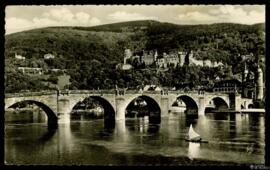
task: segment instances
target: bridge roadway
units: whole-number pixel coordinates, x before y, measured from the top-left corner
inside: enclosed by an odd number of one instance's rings
[[[39,92],[9,93],[5,93],[5,109],[12,107],[17,103],[24,102],[35,104],[44,110],[48,118],[48,124],[54,124],[65,117],[68,118],[75,105],[89,97],[98,101],[104,107],[105,117],[112,117],[116,120],[125,119],[125,113],[128,106],[133,100],[139,97],[145,100],[150,107],[157,108],[161,114],[160,117],[166,117],[171,109],[173,104],[177,99],[181,99],[186,104],[187,113],[194,113],[198,115],[204,115],[206,107],[214,107],[217,109],[228,109],[232,111],[240,111],[242,106],[245,110],[249,104],[252,104],[252,99],[246,99],[237,94],[212,93],[200,91],[155,91],[109,90],[70,90],[68,91],[43,91]]]

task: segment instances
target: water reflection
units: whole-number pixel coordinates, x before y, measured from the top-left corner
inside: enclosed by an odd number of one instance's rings
[[[20,124],[35,123],[42,123],[47,122],[47,118],[46,114],[42,109],[38,108],[36,109],[19,109],[17,110],[11,109],[5,112],[5,122],[8,123],[16,123]]]
[[[189,127],[191,123],[193,126],[196,126],[197,122],[198,116],[192,116],[186,115],[185,117],[184,115],[185,121],[185,127]]]
[[[51,140],[52,138],[55,134],[57,129],[55,128],[49,128],[48,126],[48,131],[43,134],[38,140],[39,142],[44,143]]]
[[[148,117],[134,118],[128,118],[125,120],[117,121],[112,124],[107,125],[103,119],[89,120],[73,120],[68,124],[60,123],[57,129],[52,129],[48,130],[46,123],[10,124],[6,123],[5,132],[5,155],[7,162],[18,164],[92,164],[107,165],[111,163],[120,164],[140,164],[140,158],[151,155],[154,158],[145,158],[144,162],[153,161],[153,159],[159,163],[166,162],[168,157],[180,164],[184,164],[182,157],[193,159],[218,160],[226,162],[264,163],[264,117],[257,115],[225,114],[211,113],[192,119],[184,114],[178,113],[170,113],[168,118],[162,118],[160,124],[152,124]],[[209,143],[192,143],[184,140],[188,132],[191,122],[196,132],[200,134],[203,139],[209,141]],[[166,156],[166,159],[157,158],[160,155]],[[135,160],[133,155],[137,155]]]
[[[115,128],[115,119],[104,119],[104,129],[111,130]]]
[[[144,117],[142,118],[128,119],[124,122],[126,122],[126,128],[130,131],[138,132],[143,134],[150,133],[157,133],[159,130],[159,126],[160,128],[159,124],[151,123],[149,121],[148,117]]]
[[[148,128],[147,132],[150,133],[157,133],[159,131],[159,127],[161,126],[154,124],[150,124],[148,127]]]
[[[213,134],[213,127],[211,127],[211,123],[209,123],[209,120],[204,116],[199,116],[199,119],[196,121],[197,122],[192,124],[193,128],[195,128],[198,133],[199,133],[203,140],[206,140],[210,138],[211,134],[212,132]]]
[[[194,158],[198,158],[199,157],[200,147],[200,143],[189,142],[188,151],[188,157],[193,160]]]

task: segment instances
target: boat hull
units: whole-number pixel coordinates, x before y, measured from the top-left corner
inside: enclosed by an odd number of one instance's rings
[[[194,140],[186,139],[184,140],[188,142],[199,143],[210,143],[208,141],[200,139],[201,140]]]
[[[191,139],[186,139],[187,141],[194,142],[199,142],[203,139],[200,137],[196,137]]]

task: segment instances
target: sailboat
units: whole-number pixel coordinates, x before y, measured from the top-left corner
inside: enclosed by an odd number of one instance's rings
[[[186,140],[190,142],[201,142],[202,139],[199,134],[194,131],[191,123],[188,134],[188,138]]]

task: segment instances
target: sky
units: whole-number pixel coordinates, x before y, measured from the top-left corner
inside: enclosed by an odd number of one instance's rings
[[[15,5],[13,6],[7,6],[5,10],[5,26],[6,34],[9,34],[26,30],[51,26],[91,26],[135,20],[153,20],[178,24],[192,25],[197,24],[229,23],[252,24],[265,22],[265,5],[53,5],[47,6],[43,5],[29,6]]]

